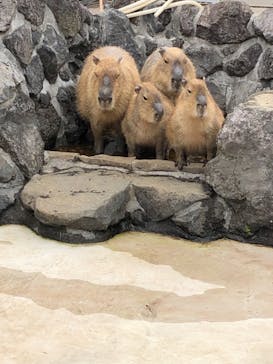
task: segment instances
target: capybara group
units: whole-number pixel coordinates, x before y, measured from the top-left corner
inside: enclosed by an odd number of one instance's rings
[[[129,106],[122,124],[122,131],[125,137],[128,149],[128,156],[136,156],[136,147],[139,146],[151,147],[155,148],[156,156],[157,159],[164,159],[166,146],[165,137],[165,124],[172,114],[173,108],[172,103],[151,83],[145,82],[135,86],[135,92],[130,101]]]
[[[187,164],[187,157],[190,155],[204,155],[206,161],[214,157],[216,150],[216,140],[218,133],[224,122],[224,117],[222,112],[212,97],[208,89],[204,80],[199,79],[195,79],[188,82],[178,98],[174,111],[166,127],[166,134],[168,141],[169,148],[174,149],[176,156],[176,164],[180,170]]]
[[[141,71],[141,78],[143,82],[151,82],[165,95],[174,102],[181,91],[186,82],[196,77],[195,69],[190,59],[185,54],[182,49],[175,47],[161,47],[154,51],[147,59]]]
[[[121,133],[121,122],[127,109],[136,85],[140,82],[140,76],[135,62],[128,52],[119,47],[111,46],[107,46],[95,50],[88,56],[84,64],[77,86],[77,106],[79,114],[85,119],[89,120],[94,137],[94,144],[95,154],[103,153],[104,149],[104,133],[108,130],[118,133]]]

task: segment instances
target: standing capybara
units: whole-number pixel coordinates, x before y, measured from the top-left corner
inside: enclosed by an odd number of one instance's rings
[[[141,83],[135,87],[135,92],[132,97],[129,106],[122,124],[122,131],[125,137],[128,149],[128,156],[135,156],[137,146],[151,147],[155,148],[157,159],[164,159],[165,155],[166,142],[165,137],[165,123],[171,116],[173,109],[172,103],[151,83],[147,82],[148,83]]]
[[[161,47],[153,52],[147,59],[141,71],[141,79],[145,82],[151,82],[165,95],[174,102],[181,91],[182,87],[186,84],[187,81],[196,77],[195,67],[193,65],[191,61],[185,54],[182,49],[175,47]]]
[[[87,57],[81,73],[77,87],[77,107],[79,114],[90,122],[91,128],[94,136],[95,152],[97,154],[103,153],[104,149],[103,137],[106,130],[114,131],[120,133],[121,123],[136,85],[140,82],[140,78],[138,70],[134,60],[126,51],[119,47],[111,46],[107,46],[95,50]]]
[[[171,118],[166,126],[166,132],[169,148],[174,150],[176,155],[176,164],[180,170],[187,164],[187,157],[190,155],[204,155],[206,162],[215,156],[216,150],[216,140],[218,133],[224,122],[224,117],[222,112],[214,100],[209,91],[204,80],[195,79],[188,82],[186,88],[183,89],[178,99]]]

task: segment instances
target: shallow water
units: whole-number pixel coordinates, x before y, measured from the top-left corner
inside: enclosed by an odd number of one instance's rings
[[[208,244],[200,244],[153,234],[139,233],[125,233],[101,244],[72,245],[41,238],[25,227],[13,225],[0,227],[0,363],[36,363],[72,364],[153,363],[171,364],[182,363],[250,363],[273,364],[272,334],[273,330],[273,249],[255,245],[243,244],[228,240],[221,240]]]

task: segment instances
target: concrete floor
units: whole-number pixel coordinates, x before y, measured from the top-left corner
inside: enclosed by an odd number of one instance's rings
[[[0,231],[0,364],[9,364],[153,364],[234,364],[273,364],[273,249],[223,240],[203,245],[152,234],[128,233],[117,236],[106,243],[91,245],[68,245],[39,237],[25,227],[17,226],[1,226]]]

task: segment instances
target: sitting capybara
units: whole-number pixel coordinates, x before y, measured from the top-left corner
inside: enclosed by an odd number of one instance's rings
[[[128,156],[135,156],[137,146],[151,147],[155,148],[157,159],[164,159],[165,155],[166,142],[165,133],[165,123],[171,116],[173,109],[172,103],[151,83],[141,83],[135,87],[135,92],[131,99],[129,106],[122,124],[122,131],[125,137],[128,149]]]
[[[120,134],[121,123],[136,85],[140,82],[140,78],[138,70],[134,60],[126,51],[119,47],[111,46],[107,46],[95,50],[87,57],[80,76],[77,87],[77,106],[79,114],[90,122],[91,127],[94,137],[95,151],[96,155],[104,152],[103,136],[106,130],[115,131]]]
[[[195,67],[193,65],[191,61],[185,54],[182,49],[175,47],[161,47],[153,52],[147,59],[141,71],[141,79],[145,82],[151,82],[165,95],[174,102],[181,91],[183,85],[185,85],[187,81],[196,77]]]
[[[218,133],[224,122],[224,117],[222,112],[214,100],[209,91],[204,80],[195,79],[188,82],[186,88],[183,89],[178,99],[171,118],[166,126],[166,132],[169,148],[174,150],[176,155],[176,164],[180,170],[187,164],[187,157],[190,155],[205,155],[205,162],[211,159],[215,156],[216,150],[216,140]]]

